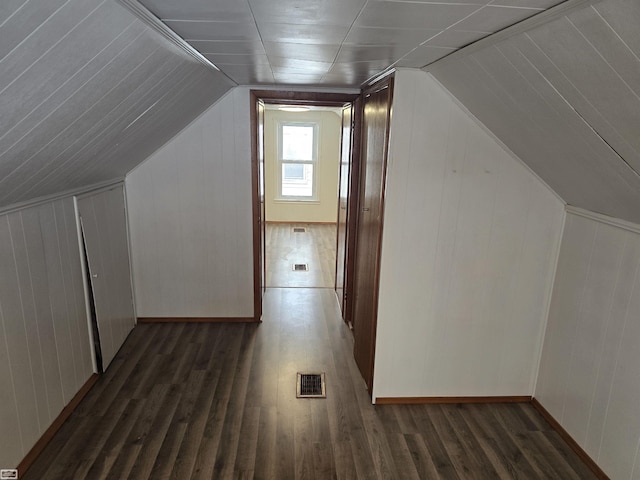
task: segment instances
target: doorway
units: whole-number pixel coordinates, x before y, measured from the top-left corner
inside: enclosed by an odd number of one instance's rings
[[[265,260],[266,271],[265,284],[266,288],[336,288],[336,244],[338,208],[338,186],[340,177],[341,121],[342,107],[310,105],[266,104],[264,113],[265,199],[265,217],[266,227]]]
[[[251,91],[252,150],[254,209],[254,283],[255,296],[254,311],[257,321],[262,319],[262,299],[267,287],[287,286],[336,288],[336,252],[338,248],[337,222],[338,218],[338,191],[340,168],[341,109],[355,101],[359,94],[346,94],[270,91]],[[318,185],[320,164],[315,163],[322,159],[311,156],[280,155],[274,165],[269,165],[265,153],[268,149],[267,128],[274,132],[275,145],[270,148],[282,154],[282,136],[296,131],[311,137],[316,127],[313,120],[302,115],[288,121],[281,107],[303,109],[309,117],[311,111],[335,116],[338,134],[335,144],[334,179],[323,193],[322,185]],[[324,206],[320,204],[322,198],[331,199],[332,211],[330,222],[320,212]],[[291,212],[305,206],[312,213],[307,217],[296,216]],[[269,123],[269,116],[285,117]],[[286,272],[290,280],[278,275],[278,270],[282,273]]]
[[[336,231],[336,271],[341,273],[334,278],[334,289],[344,319],[352,329],[354,340],[354,358],[371,395],[372,390],[376,332],[378,280],[384,199],[384,190],[392,94],[393,76],[380,80],[360,94],[351,96],[335,96],[326,100],[318,100],[323,94],[251,91],[252,118],[252,157],[254,204],[254,275],[256,320],[261,320],[263,296],[266,290],[268,273],[266,259],[267,235],[265,183],[265,105],[270,104],[336,106],[342,107],[341,123],[343,131],[349,131],[349,154],[339,160],[341,172],[347,166],[348,175],[339,182],[339,212],[344,208],[347,214],[338,213],[338,227]],[[303,181],[303,167],[286,174]],[[279,165],[280,176],[285,168]],[[305,194],[313,197],[312,189]]]

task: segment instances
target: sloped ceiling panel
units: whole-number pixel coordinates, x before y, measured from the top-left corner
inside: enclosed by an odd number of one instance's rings
[[[152,153],[235,84],[225,76],[203,65],[146,25],[114,0],[10,0],[0,4],[0,207],[121,177]]]
[[[564,16],[491,46],[449,59],[426,68],[480,120],[569,204],[640,224],[640,83],[640,3],[633,0],[606,0],[571,12]]]

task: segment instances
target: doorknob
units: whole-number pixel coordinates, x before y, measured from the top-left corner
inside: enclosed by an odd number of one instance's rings
[[[364,212],[368,212],[370,209],[367,207],[363,207],[362,210]]]
[[[98,274],[96,273],[97,274],[92,274],[93,279],[94,278],[98,278]]]

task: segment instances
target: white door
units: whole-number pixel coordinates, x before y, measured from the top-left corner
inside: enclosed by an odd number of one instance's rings
[[[85,242],[89,273],[94,299],[103,365],[105,371],[135,324],[126,221],[124,194],[123,186],[119,185],[113,189],[78,199],[78,206]]]

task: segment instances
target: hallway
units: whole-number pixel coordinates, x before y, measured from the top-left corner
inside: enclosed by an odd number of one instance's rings
[[[261,478],[283,479],[306,478],[383,479],[478,478],[595,478],[529,404],[481,405],[430,405],[372,406],[352,357],[352,334],[340,319],[335,294],[331,289],[267,289],[263,324],[138,324],[112,364],[22,479],[114,478],[118,479]],[[295,399],[297,371],[326,371],[327,399]]]
[[[266,251],[267,271],[266,284],[267,288],[280,287],[334,288],[335,284],[336,224],[278,223],[266,224]],[[308,265],[308,271],[294,271],[293,264],[304,264]],[[304,230],[303,233],[295,230]]]

